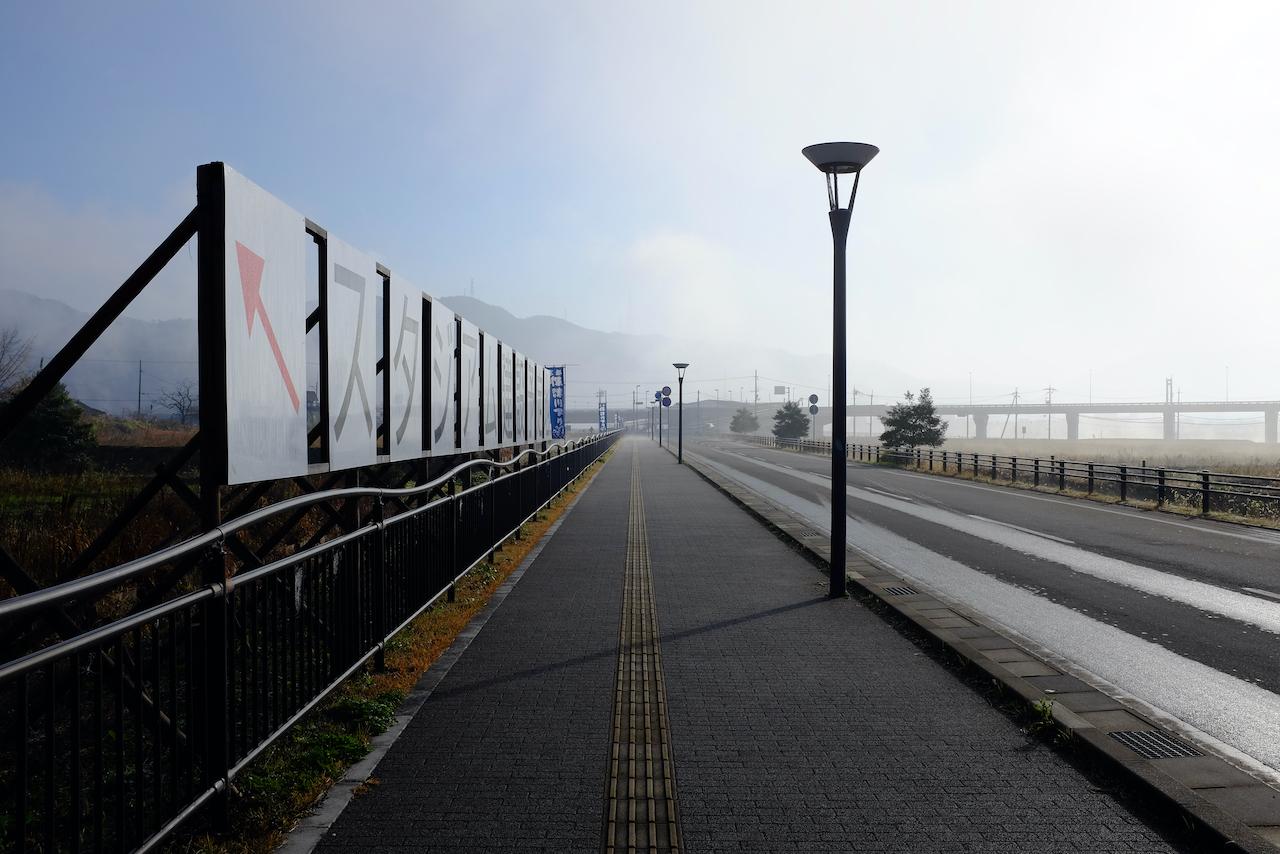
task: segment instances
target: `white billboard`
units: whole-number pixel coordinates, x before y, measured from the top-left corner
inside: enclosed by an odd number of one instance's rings
[[[304,399],[306,376],[305,339],[306,315],[306,227],[304,217],[230,168],[225,166],[225,247],[223,280],[220,284],[225,298],[225,372],[228,484],[235,484],[295,476],[307,473],[307,426]]]
[[[432,300],[430,306],[431,324],[430,350],[431,354],[430,393],[430,429],[429,442],[431,454],[446,454],[457,450],[456,434],[457,412],[457,326],[455,313],[438,300]]]
[[[510,445],[515,443],[514,432],[514,352],[508,347],[504,345],[501,349],[501,385],[500,389],[502,433],[500,442],[504,445]]]
[[[483,443],[486,448],[498,446],[499,364],[498,355],[499,343],[495,337],[482,333],[483,408],[484,436]]]
[[[459,414],[461,425],[461,450],[468,451],[478,450],[481,446],[481,434],[480,409],[482,390],[480,382],[481,357],[479,343],[480,332],[475,324],[460,318],[460,369],[460,398]]]
[[[424,385],[423,366],[422,298],[421,291],[405,281],[403,277],[393,274],[390,283],[390,337],[388,343],[390,373],[390,398],[388,404],[388,449],[391,459],[398,461],[421,457],[423,450],[423,409]]]
[[[514,394],[515,398],[514,413],[515,422],[514,429],[514,439],[517,444],[524,444],[527,440],[527,429],[526,410],[527,406],[526,393],[526,359],[522,354],[516,353],[514,368]]]
[[[326,283],[328,374],[329,465],[334,470],[370,465],[377,462],[376,353],[378,314],[376,308],[382,282],[373,259],[331,235],[327,241],[328,275]]]

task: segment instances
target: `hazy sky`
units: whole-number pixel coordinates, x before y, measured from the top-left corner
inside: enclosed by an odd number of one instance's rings
[[[1188,399],[1222,397],[1229,365],[1230,397],[1280,397],[1277,270],[1280,113],[1280,3],[612,3],[584,2],[145,4],[8,3],[0,21],[0,85],[7,128],[0,136],[0,284],[62,298],[87,310],[94,307],[193,204],[195,165],[221,158],[323,225],[442,295],[468,292],[520,315],[551,313],[592,328],[742,340],[744,354],[761,341],[802,354],[830,349],[830,242],[821,177],[798,153],[803,144],[839,138],[876,143],[883,152],[865,172],[850,240],[851,382],[873,383],[871,358],[922,379],[943,399],[965,398],[970,370],[981,396],[1054,385],[1063,399],[1102,398],[1160,398],[1168,374]],[[191,297],[178,286],[193,259],[177,259],[173,275],[133,313],[146,317],[191,316]]]

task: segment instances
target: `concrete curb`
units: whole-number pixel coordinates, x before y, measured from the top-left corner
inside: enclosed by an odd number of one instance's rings
[[[285,840],[275,850],[281,854],[311,854],[356,795],[356,790],[373,776],[377,766],[469,646],[571,513],[593,481],[594,477],[578,493],[520,564],[494,592],[487,603],[467,624],[441,656],[424,672],[396,712],[395,721],[386,731],[372,739],[370,752],[348,768],[342,778],[333,785],[313,808],[288,834]]]
[[[981,615],[931,592],[916,590],[920,583],[901,577],[868,555],[858,554],[847,559],[847,576],[855,587],[878,600],[929,637],[993,679],[1029,709],[1049,700],[1055,724],[1092,758],[1129,781],[1144,794],[1181,815],[1201,844],[1213,846],[1207,850],[1269,854],[1280,852],[1280,792],[1216,756],[1204,755],[1148,758],[1115,738],[1111,733],[1138,733],[1171,740],[1172,746],[1189,746],[1146,716],[1030,652]],[[830,549],[825,537],[815,537],[811,524],[686,454],[684,464],[824,569],[830,565]]]

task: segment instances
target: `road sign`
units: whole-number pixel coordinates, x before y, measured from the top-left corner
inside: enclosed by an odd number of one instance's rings
[[[819,400],[818,396],[815,394],[810,394],[808,400],[811,405],[816,405]]]
[[[809,412],[812,416],[818,414],[819,410],[818,406],[814,405],[810,405]]]
[[[671,393],[671,390],[670,386],[664,386],[662,389],[662,395],[665,397],[669,397]]]
[[[662,405],[665,407],[671,407],[671,398],[664,396],[662,399]]]
[[[776,395],[782,395],[786,393],[786,387],[783,385],[775,385],[773,393]]]

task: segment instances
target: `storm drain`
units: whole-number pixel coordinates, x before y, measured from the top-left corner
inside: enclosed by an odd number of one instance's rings
[[[827,534],[810,528],[802,528],[799,532],[799,536],[804,539],[823,539],[827,537]]]
[[[612,740],[605,804],[603,852],[678,852],[680,847],[674,773],[656,613],[641,489],[639,455],[634,454],[621,628],[615,688]]]
[[[1202,756],[1202,753],[1184,742],[1158,731],[1116,731],[1108,733],[1111,737],[1145,758],[1149,759]]]
[[[900,586],[886,586],[882,588],[887,595],[897,596],[914,595],[920,592],[909,586],[898,585]]]

